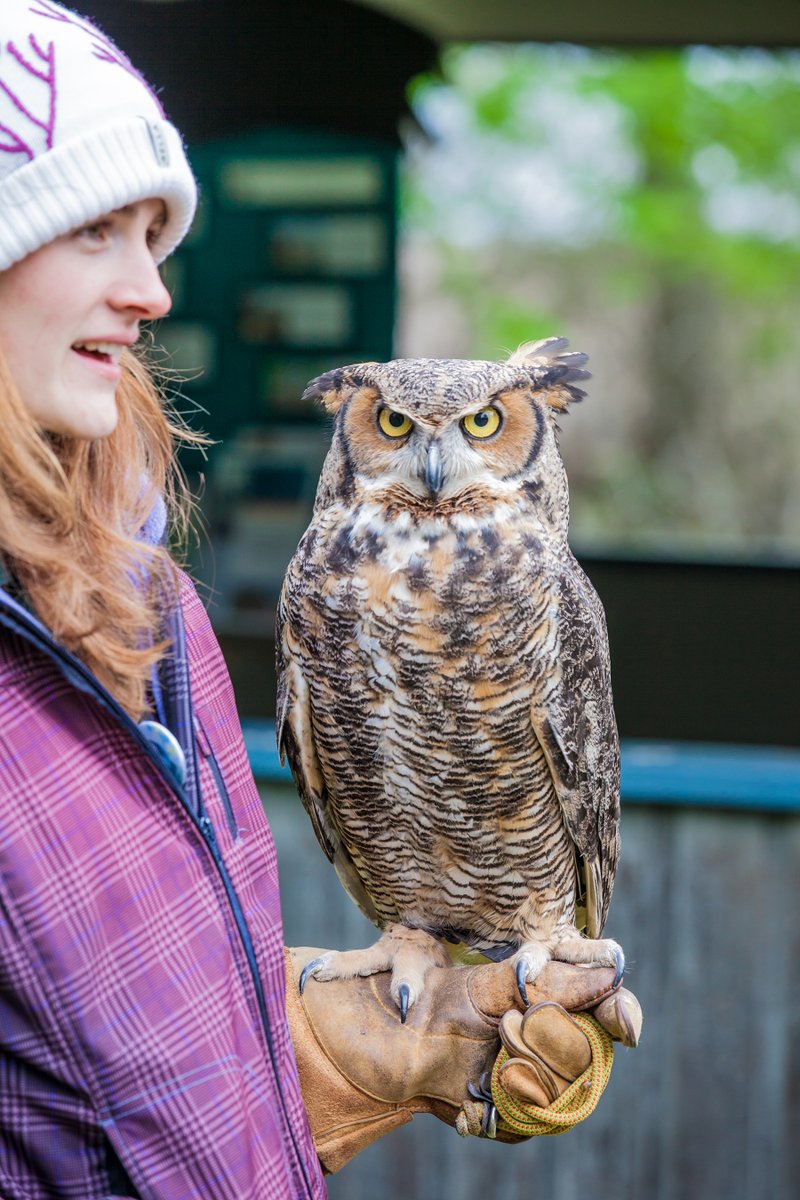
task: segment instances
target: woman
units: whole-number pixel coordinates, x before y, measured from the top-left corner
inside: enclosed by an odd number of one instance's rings
[[[226,669],[202,605],[166,549],[168,524],[180,533],[188,507],[172,457],[174,443],[199,439],[166,416],[147,369],[133,353],[143,322],[166,316],[171,303],[157,269],[191,224],[197,194],[180,137],[131,63],[89,22],[49,0],[4,0],[0,22],[0,903],[0,1194],[5,1197],[322,1197],[325,1191],[317,1151],[331,1170],[373,1138],[425,1108],[452,1121],[478,1059],[458,1048],[460,1025],[481,1041],[481,1063],[496,1045],[496,1019],[513,1001],[513,986],[490,967],[467,995],[467,972],[442,971],[448,994],[432,989],[431,1010],[413,1034],[385,1025],[372,980],[317,987],[305,1009],[293,984],[310,951],[289,963],[288,1021],[275,852],[246,758]],[[607,972],[584,972],[571,1007],[599,998],[608,986]],[[421,1049],[399,1079],[393,1038],[414,1036]],[[346,1015],[358,1006],[360,1039],[355,1051]],[[290,1024],[303,1081],[305,1106],[289,1034]],[[607,1022],[619,1031],[619,1005]],[[343,1020],[328,1020],[334,1002]],[[437,1050],[426,1050],[431,1027]]]

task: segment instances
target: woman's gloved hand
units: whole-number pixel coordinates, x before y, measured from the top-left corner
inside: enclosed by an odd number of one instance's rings
[[[428,1111],[452,1126],[471,1097],[487,1094],[487,1081],[499,1049],[501,1019],[504,1046],[511,1057],[503,1070],[503,1086],[522,1101],[547,1106],[585,1070],[592,1056],[585,1035],[568,1014],[589,1011],[614,1038],[627,1045],[637,1045],[642,1019],[638,1000],[625,988],[612,989],[614,970],[549,962],[528,990],[530,1007],[524,1017],[511,963],[433,969],[427,976],[425,990],[402,1025],[396,1004],[389,994],[389,973],[324,983],[310,978],[301,997],[297,984],[304,965],[325,952],[315,948],[287,949],[287,1010],[305,1103],[318,1155],[327,1172],[337,1172],[350,1158],[385,1133],[410,1121],[415,1114]],[[497,1140],[519,1141],[519,1136],[497,1129]]]

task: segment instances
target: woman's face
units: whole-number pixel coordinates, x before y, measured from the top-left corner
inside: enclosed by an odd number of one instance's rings
[[[121,378],[120,355],[138,340],[140,323],[166,315],[172,301],[160,278],[151,248],[167,215],[162,200],[146,200],[115,211],[48,244],[0,274],[0,346],[23,401],[46,431],[89,439],[107,436],[116,428],[118,415],[115,395]]]

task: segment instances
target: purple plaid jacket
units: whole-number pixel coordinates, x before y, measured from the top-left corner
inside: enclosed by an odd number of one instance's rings
[[[159,718],[177,735],[187,756],[188,775],[183,788],[175,783],[139,730],[81,663],[58,646],[41,624],[0,587],[0,1195],[6,1200],[212,1197],[216,1200],[321,1200],[326,1193],[306,1122],[285,1016],[282,938],[275,852],[245,753],[228,674],[206,616],[190,582],[183,578],[180,608],[171,616],[174,651],[164,666],[158,688]]]

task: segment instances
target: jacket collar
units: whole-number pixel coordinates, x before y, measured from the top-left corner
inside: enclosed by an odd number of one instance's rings
[[[157,716],[176,736],[186,758],[187,777],[182,791],[191,808],[199,813],[200,805],[194,722],[183,612],[179,601],[176,597],[165,609],[165,632],[172,644],[170,651],[162,660],[152,683],[158,709]],[[71,683],[81,691],[90,694],[123,725],[137,729],[136,725],[91,672],[70,652],[58,643],[49,630],[6,586],[10,581],[3,560],[0,555],[0,625],[28,642],[47,655]],[[156,545],[164,539],[166,527],[166,506],[159,496],[141,532],[141,539],[149,545]]]

